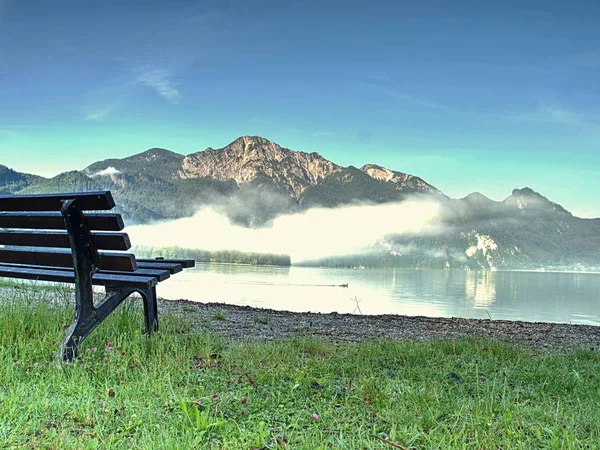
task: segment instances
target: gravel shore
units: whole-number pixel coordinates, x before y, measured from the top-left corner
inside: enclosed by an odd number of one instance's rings
[[[159,302],[159,311],[164,312],[168,311],[186,318],[196,330],[211,330],[228,340],[253,340],[262,341],[275,340],[298,336],[312,336],[330,339],[357,342],[369,340],[400,340],[429,341],[443,339],[454,339],[467,336],[491,338],[521,344],[537,351],[569,351],[575,347],[600,348],[600,327],[584,325],[513,321],[452,318],[415,317],[396,315],[372,315],[301,313],[215,303],[201,303],[184,300],[161,300]]]
[[[568,351],[576,347],[600,349],[600,326],[533,322],[391,315],[373,315],[302,313],[216,303],[202,303],[185,300],[171,300],[159,299],[159,313],[170,312],[187,320],[194,330],[215,332],[227,340],[245,340],[268,341],[303,336],[311,336],[334,340],[357,342],[372,340],[398,340],[429,341],[443,339],[455,339],[468,336],[481,337],[522,344],[534,351]],[[40,301],[45,303],[73,301],[72,290],[61,286],[32,290],[19,285],[0,285],[0,300],[11,298],[28,303]],[[141,308],[141,302],[136,302]]]

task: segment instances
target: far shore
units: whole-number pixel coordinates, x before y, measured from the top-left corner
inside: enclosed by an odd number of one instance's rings
[[[402,340],[425,341],[456,339],[466,337],[496,339],[513,343],[518,343],[535,351],[569,351],[578,346],[600,350],[600,326],[554,323],[495,320],[394,315],[365,315],[330,313],[293,312],[217,303],[203,303],[186,300],[171,300],[159,299],[159,308],[162,313],[169,312],[185,318],[194,330],[201,331],[211,331],[226,339],[267,341],[284,339],[292,337],[315,337],[333,340],[356,342],[376,340]]]

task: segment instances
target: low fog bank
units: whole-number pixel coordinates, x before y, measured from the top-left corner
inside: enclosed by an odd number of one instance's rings
[[[243,252],[286,254],[296,263],[334,256],[341,256],[361,252],[387,235],[428,235],[440,232],[440,206],[438,202],[411,199],[400,202],[375,205],[358,205],[333,208],[314,208],[301,212],[277,217],[265,228],[248,228],[232,222],[219,206],[203,206],[192,217],[148,225],[128,226],[127,231],[136,245],[158,247],[180,247],[213,251],[224,250],[235,250]]]

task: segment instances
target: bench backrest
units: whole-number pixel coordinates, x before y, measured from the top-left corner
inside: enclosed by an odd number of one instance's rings
[[[56,267],[74,267],[71,244],[67,230],[66,222],[61,209],[65,201],[73,200],[78,210],[82,212],[84,222],[91,234],[91,245],[94,250],[109,250],[110,252],[99,251],[96,265],[99,270],[132,272],[138,269],[134,255],[114,251],[127,250],[132,246],[126,233],[119,232],[125,228],[120,214],[101,212],[111,210],[115,203],[109,190],[100,192],[30,195],[0,196],[0,246],[7,246],[11,248],[0,248],[0,263],[19,264]]]

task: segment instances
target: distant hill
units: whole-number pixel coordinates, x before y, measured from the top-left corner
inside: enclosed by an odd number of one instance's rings
[[[48,192],[110,189],[114,194],[118,207],[128,224],[149,222],[190,216],[201,206],[210,205],[228,216],[233,222],[252,227],[261,227],[277,216],[317,207],[331,207],[359,203],[377,204],[401,201],[414,195],[438,202],[442,209],[443,231],[434,236],[386,236],[360,254],[312,262],[317,265],[356,266],[386,266],[420,268],[537,268],[541,267],[578,268],[600,267],[600,219],[581,219],[529,188],[516,189],[504,201],[496,202],[479,193],[473,193],[462,199],[451,199],[420,177],[371,164],[359,168],[339,166],[318,154],[293,151],[261,137],[243,136],[221,149],[209,149],[186,156],[158,147],[126,158],[99,161],[80,171],[66,172],[50,179],[18,172],[0,165],[0,195]]]
[[[160,148],[153,148],[144,152],[122,159],[109,159],[93,163],[84,170],[85,174],[92,177],[103,176],[108,176],[120,174],[130,174],[134,173],[147,175],[153,178],[168,180],[177,179],[185,156]]]
[[[575,217],[562,207],[529,188],[516,189],[503,202],[495,202],[477,192],[459,200],[450,199],[442,204],[442,215],[443,231],[432,236],[386,236],[366,251],[359,254],[308,262],[307,265],[342,267],[397,267],[427,269],[532,269],[579,270],[600,269],[600,219],[583,219]]]
[[[34,175],[17,172],[3,165],[0,165],[0,195],[8,195],[19,192],[31,185],[34,185],[44,178]]]

